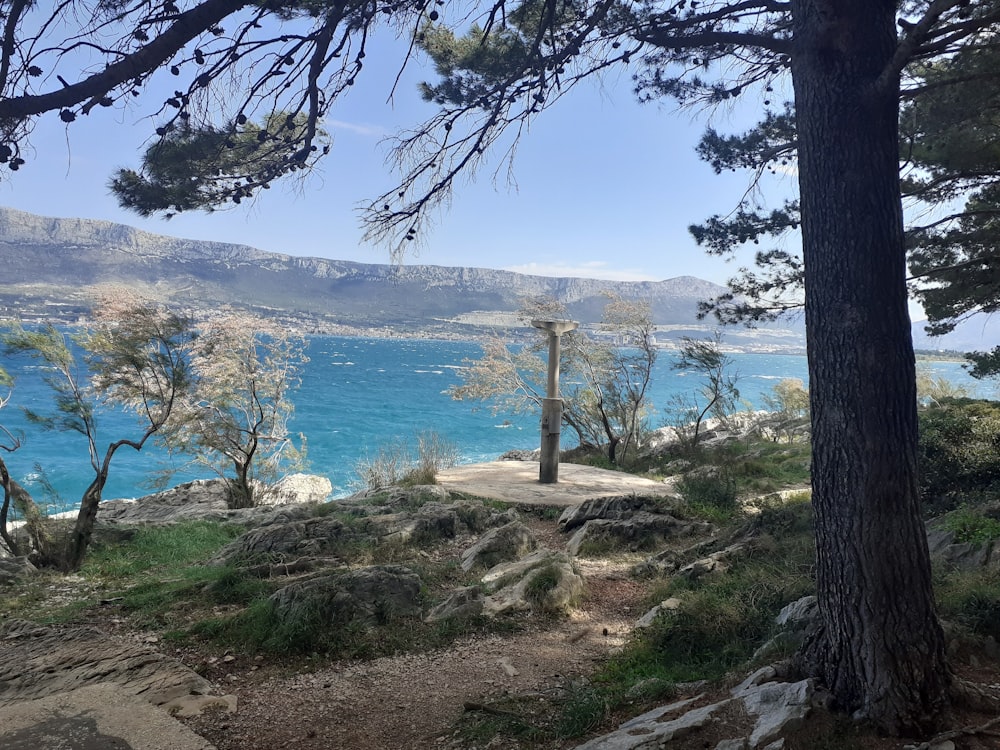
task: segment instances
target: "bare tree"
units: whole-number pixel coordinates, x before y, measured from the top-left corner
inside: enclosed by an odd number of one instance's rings
[[[721,420],[733,413],[740,396],[737,384],[739,378],[732,359],[721,347],[721,334],[716,332],[711,339],[704,340],[683,337],[676,357],[671,366],[675,371],[692,372],[701,379],[698,393],[687,394],[680,400],[680,431],[690,431],[690,437],[686,439],[686,444],[693,448],[697,446],[704,420],[709,414]]]
[[[649,305],[610,296],[598,328],[600,339],[578,330],[565,334],[560,348],[561,396],[564,403],[562,414],[563,423],[573,430],[582,446],[603,449],[612,463],[625,463],[646,430],[650,407],[647,394],[657,354]],[[547,350],[547,338],[540,338],[532,345],[515,347],[496,335],[484,342],[484,356],[477,360],[468,360],[462,374],[463,383],[450,390],[452,398],[489,401],[493,412],[523,413],[540,409],[546,394],[547,365],[541,354]],[[565,307],[551,300],[535,300],[523,312],[528,319],[539,317],[566,317]]]
[[[280,473],[302,467],[305,457],[303,438],[297,446],[289,435],[288,422],[295,410],[289,396],[299,382],[298,369],[308,360],[304,353],[305,340],[274,322],[245,313],[227,312],[205,322],[190,346],[191,387],[178,405],[176,419],[160,435],[169,446],[193,455],[195,462],[225,476],[228,468],[235,472],[230,482],[230,506],[249,507],[257,504]]]
[[[42,362],[53,370],[46,380],[55,393],[55,410],[48,414],[25,409],[28,419],[45,428],[76,431],[85,439],[94,476],[82,494],[78,515],[67,537],[52,540],[50,547],[36,551],[40,563],[67,571],[79,569],[90,543],[99,504],[116,452],[125,446],[138,451],[168,422],[179,394],[187,387],[187,366],[182,352],[190,331],[187,320],[123,292],[103,300],[96,310],[94,328],[73,338],[83,351],[84,367],[79,367],[67,335],[50,325],[30,331],[17,322],[1,337],[7,354],[23,354]],[[139,433],[132,437],[116,439],[101,449],[98,433],[97,407],[101,404],[121,408],[137,416]]]

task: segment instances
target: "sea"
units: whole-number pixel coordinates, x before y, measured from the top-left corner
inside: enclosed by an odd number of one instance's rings
[[[415,445],[420,433],[433,432],[455,447],[459,463],[492,461],[508,450],[539,447],[539,414],[494,413],[488,404],[451,399],[448,388],[460,383],[462,367],[483,354],[475,342],[326,336],[314,336],[308,340],[308,362],[301,371],[301,385],[294,394],[295,411],[290,432],[306,436],[308,472],[328,476],[337,496],[345,496],[361,488],[357,466],[391,444]],[[52,392],[44,381],[46,371],[33,362],[17,358],[1,362],[16,382],[0,418],[9,445],[11,435],[21,437],[19,449],[2,454],[12,475],[53,512],[74,509],[93,475],[85,438],[78,433],[45,430],[25,420],[22,406],[43,413],[51,412]],[[125,446],[116,453],[103,498],[140,497],[156,488],[152,483],[168,469],[171,485],[212,474],[191,471],[182,461],[149,444],[139,453]],[[807,382],[806,357],[786,354],[731,354],[742,401],[746,408],[764,408],[763,398],[781,379],[794,378]],[[674,396],[699,390],[699,375],[674,369],[672,352],[663,349],[656,364],[649,393],[653,427],[667,423]],[[969,387],[976,396],[995,397],[995,385],[972,380],[958,362],[930,361],[919,364],[934,377],[942,376]],[[111,441],[136,434],[135,418],[114,412],[98,414],[98,443],[102,452]],[[565,431],[563,447],[570,447],[569,434]]]

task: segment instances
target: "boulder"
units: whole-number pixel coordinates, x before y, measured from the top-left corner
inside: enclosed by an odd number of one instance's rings
[[[633,551],[653,548],[665,542],[668,538],[688,535],[708,530],[710,526],[706,523],[682,521],[668,514],[657,514],[641,511],[624,520],[598,519],[588,521],[576,531],[567,544],[567,549],[571,555],[576,556],[591,546],[600,550],[613,549],[624,549]]]
[[[368,625],[381,624],[402,618],[420,617],[421,578],[414,572],[404,566],[394,565],[368,567],[330,574],[295,582],[276,591],[269,600],[279,621],[287,623],[304,622],[318,617],[338,626],[353,623]]]
[[[586,501],[579,505],[566,508],[558,520],[559,527],[564,531],[570,531],[583,525],[588,521],[600,519],[611,520],[623,520],[631,518],[640,512],[655,513],[661,511],[662,498],[643,497],[633,494],[596,498]]]
[[[483,614],[485,606],[485,598],[482,590],[473,586],[460,588],[454,591],[442,602],[431,609],[425,616],[425,622],[432,623],[454,618],[461,618],[474,617]]]
[[[8,557],[0,558],[0,584],[5,584],[26,576],[36,573],[37,569],[29,560],[27,556],[21,556],[17,557]]]
[[[41,698],[100,683],[113,683],[128,693],[142,697],[156,705],[162,705],[180,696],[211,693],[213,686],[198,674],[147,645],[113,640],[94,628],[79,626],[42,626],[22,620],[8,620],[0,623],[0,705]]]
[[[544,549],[539,549],[525,557],[513,562],[502,563],[489,570],[481,579],[490,594],[484,600],[484,614],[494,616],[511,612],[531,610],[547,612],[567,612],[582,595],[584,590],[584,580],[576,571],[570,558],[566,554]]]
[[[989,566],[1000,566],[1000,552],[997,539],[979,543],[955,541],[955,532],[945,528],[941,519],[935,519],[928,524],[927,535],[928,547],[932,559],[953,568],[972,570]]]
[[[335,555],[338,549],[355,536],[353,531],[338,519],[331,517],[321,517],[289,523],[277,523],[249,530],[222,548],[208,564],[222,565],[262,559],[283,560],[304,556]]]
[[[315,504],[326,502],[333,491],[332,484],[328,477],[311,474],[298,473],[285,476],[269,487],[262,495],[262,504],[271,505],[283,505],[300,503],[309,504]]]
[[[184,483],[168,490],[134,499],[117,499],[104,501],[99,505],[97,521],[103,524],[123,524],[162,523],[201,519],[223,520],[230,516],[227,500],[228,494],[228,484],[225,480],[217,478]]]
[[[455,537],[461,525],[456,510],[452,507],[439,505],[435,503],[411,512],[402,512],[368,517],[359,526],[360,531],[375,538],[379,543],[403,543],[426,544],[431,542]]]
[[[490,568],[502,562],[519,559],[536,549],[537,543],[533,534],[527,527],[518,521],[515,521],[488,531],[474,544],[461,554],[461,567],[466,572],[477,566]]]

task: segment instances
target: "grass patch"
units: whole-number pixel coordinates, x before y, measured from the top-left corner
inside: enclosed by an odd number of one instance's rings
[[[977,544],[985,543],[1000,537],[1000,520],[985,515],[974,508],[967,505],[963,505],[946,515],[942,521],[944,528],[954,533],[956,542],[965,542]]]
[[[193,563],[202,562],[227,543],[241,534],[244,528],[203,521],[193,521],[163,526],[139,528],[127,542],[95,544],[90,551],[80,572],[84,577],[94,577],[109,581],[130,579],[145,574],[158,573],[169,577],[183,574]]]
[[[512,620],[480,617],[456,618],[436,623],[425,623],[417,618],[397,618],[387,613],[375,623],[339,622],[320,609],[301,611],[294,620],[282,620],[278,618],[274,607],[268,599],[256,599],[244,610],[235,614],[207,618],[193,625],[189,631],[220,646],[248,653],[267,653],[289,656],[321,656],[326,659],[369,659],[409,652],[433,650],[447,645],[458,638],[479,634],[508,633],[518,632],[523,627]]]
[[[1000,640],[1000,573],[993,570],[981,569],[968,571],[958,570],[945,570],[938,568],[935,572],[934,591],[940,616],[943,620],[960,625],[975,634]]]

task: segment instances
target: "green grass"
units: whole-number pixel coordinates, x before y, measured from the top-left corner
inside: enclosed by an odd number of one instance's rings
[[[187,574],[192,564],[202,562],[227,543],[244,531],[240,527],[203,521],[195,521],[162,526],[139,528],[129,541],[94,545],[90,551],[80,572],[84,577],[94,577],[107,581],[133,579],[138,576],[155,573],[167,577]]]
[[[984,543],[1000,538],[1000,520],[987,516],[968,505],[963,505],[945,516],[943,520],[944,528],[954,533],[956,542],[966,542],[978,544]]]
[[[988,569],[979,569],[970,571],[935,569],[934,590],[940,617],[944,620],[962,626],[974,634],[1000,640],[1000,572]]]

